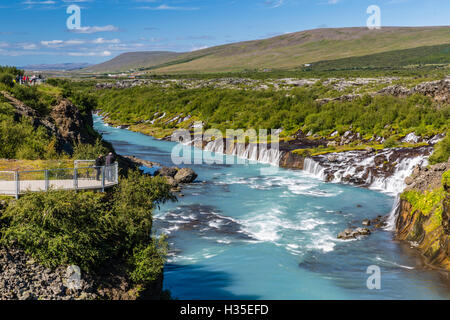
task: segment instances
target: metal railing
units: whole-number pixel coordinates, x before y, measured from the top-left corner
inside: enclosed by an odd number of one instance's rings
[[[76,160],[74,163],[74,168],[65,168],[22,171],[0,171],[0,195],[9,195],[18,198],[20,194],[28,192],[43,192],[51,189],[70,190],[100,190],[103,192],[107,188],[118,184],[119,180],[118,169],[118,163],[98,167],[94,165],[79,166],[80,163],[95,163],[95,160]]]

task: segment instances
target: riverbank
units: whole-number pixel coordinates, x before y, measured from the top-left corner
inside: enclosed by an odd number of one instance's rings
[[[396,214],[397,218],[396,223],[396,239],[407,241],[422,254],[426,263],[432,267],[450,271],[450,230],[449,226],[450,222],[450,157],[448,162],[431,166],[424,168],[417,167],[407,181],[408,186],[401,195]]]

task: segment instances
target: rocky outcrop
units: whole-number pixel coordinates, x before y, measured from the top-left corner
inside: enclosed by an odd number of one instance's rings
[[[433,99],[438,102],[449,103],[450,101],[450,79],[443,79],[445,80],[434,81],[421,83],[410,89],[400,85],[396,85],[388,86],[376,92],[367,93],[372,96],[381,95],[389,95],[402,98],[410,96],[415,94],[419,94],[427,96]],[[362,94],[348,94],[333,98],[327,98],[317,99],[316,101],[321,104],[332,102],[348,102],[362,97]]]
[[[193,170],[189,168],[167,167],[155,162],[140,159],[136,157],[132,156],[124,156],[118,155],[118,159],[119,165],[122,169],[122,173],[126,175],[129,170],[140,170],[141,167],[152,168],[157,168],[153,174],[155,176],[160,176],[165,177],[166,181],[173,188],[172,191],[177,192],[181,191],[181,188],[179,188],[179,184],[184,184],[193,183],[197,179],[198,175]]]
[[[450,194],[447,186],[443,185],[443,174],[450,169],[450,160],[446,163],[439,164],[423,168],[418,167],[414,169],[413,173],[406,181],[407,187],[401,196],[396,215],[396,238],[400,240],[405,240],[410,242],[424,257],[427,263],[432,266],[445,269],[450,271]]]
[[[337,238],[343,240],[356,239],[362,236],[366,236],[371,234],[371,232],[368,228],[364,228],[358,227],[360,228],[352,229],[347,229],[342,232],[338,234]]]
[[[197,174],[192,169],[188,168],[181,168],[183,169],[179,169],[178,171],[173,178],[174,178],[177,183],[190,183],[194,182],[197,177]]]
[[[304,165],[305,157],[302,156],[291,152],[284,152],[282,156],[281,155],[280,163],[279,163],[281,167],[293,169],[298,169],[302,170],[304,169]]]
[[[450,103],[450,79],[444,79],[444,80],[428,82],[421,83],[410,89],[397,85],[391,86],[384,88],[375,94],[384,94],[391,95],[399,97],[404,97],[409,96],[415,94],[421,94],[430,97],[439,102]]]
[[[35,261],[22,250],[15,248],[0,247],[0,300],[96,300],[100,299],[115,300],[160,299],[162,292],[162,276],[142,290],[136,287],[129,281],[120,264],[112,263],[97,274],[87,274],[81,273],[75,286],[71,284],[71,273],[67,267],[61,267],[54,269],[46,268]]]
[[[60,99],[57,105],[53,108],[49,115],[41,115],[36,111],[23,103],[6,92],[1,92],[6,99],[15,109],[16,115],[27,119],[32,123],[35,128],[40,127],[44,127],[49,135],[55,137],[57,141],[56,147],[58,151],[64,151],[70,154],[73,152],[73,146],[80,143],[94,143],[97,137],[93,132],[88,129],[92,124],[92,116],[83,116],[76,106],[70,100],[64,99]]]
[[[337,239],[346,240],[350,240],[361,239],[365,237],[370,235],[377,230],[386,227],[386,221],[387,217],[379,216],[371,220],[370,219],[366,219],[361,222],[363,227],[354,227],[348,228],[341,232],[337,235]]]
[[[58,105],[53,108],[50,114],[50,118],[56,127],[56,134],[61,144],[70,152],[71,147],[77,144],[84,143],[94,143],[96,138],[96,137],[89,133],[87,127],[89,124],[85,117],[83,117],[78,108],[66,99],[61,99],[58,104]]]

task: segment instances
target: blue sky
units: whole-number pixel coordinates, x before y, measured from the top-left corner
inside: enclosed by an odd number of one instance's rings
[[[30,64],[76,62],[98,63],[112,58],[123,52],[138,51],[191,51],[211,46],[246,40],[260,39],[286,33],[322,27],[337,27],[364,26],[368,17],[366,10],[369,5],[377,5],[381,8],[382,26],[419,26],[450,25],[450,1],[446,0],[263,0],[6,0],[0,0],[0,65],[11,65],[22,66]],[[70,15],[66,13],[67,7],[72,4],[78,5],[81,9],[81,30],[67,30],[66,22]]]

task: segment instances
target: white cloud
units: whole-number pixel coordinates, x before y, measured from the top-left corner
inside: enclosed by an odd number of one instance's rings
[[[187,7],[171,6],[163,4],[160,5],[156,7],[145,6],[136,8],[138,9],[145,10],[171,10],[188,11],[197,10],[200,8],[192,7]]]
[[[82,40],[78,39],[64,40],[66,41],[60,40],[56,40],[42,41],[39,43],[43,46],[50,47],[54,48],[59,47],[74,46],[88,44],[93,44],[97,45],[104,44],[117,44],[121,42],[120,39],[112,39],[96,38],[98,39],[90,40]]]
[[[68,55],[71,56],[82,56],[91,57],[95,56],[106,57],[111,56],[112,53],[110,51],[104,50],[106,51],[102,51],[96,52],[98,51],[86,52],[69,52]]]
[[[22,4],[29,5],[51,5],[56,3],[56,2],[52,0],[39,1],[25,0],[27,1],[22,2]]]
[[[108,25],[106,26],[91,26],[83,27],[71,30],[70,31],[75,33],[88,34],[96,33],[101,32],[117,32],[119,29],[116,27],[112,25]]]
[[[110,40],[102,38],[98,38],[94,40],[90,43],[97,44],[115,44],[120,43],[120,40],[118,39],[112,39]]]
[[[271,8],[277,8],[283,5],[284,4],[284,0],[266,0],[265,3],[265,4]]]
[[[63,40],[53,40],[49,41],[40,41],[41,45],[49,47],[57,46],[61,46],[64,42]]]
[[[21,44],[21,45],[24,50],[33,50],[37,49],[37,48],[36,44],[32,43],[25,43]]]

